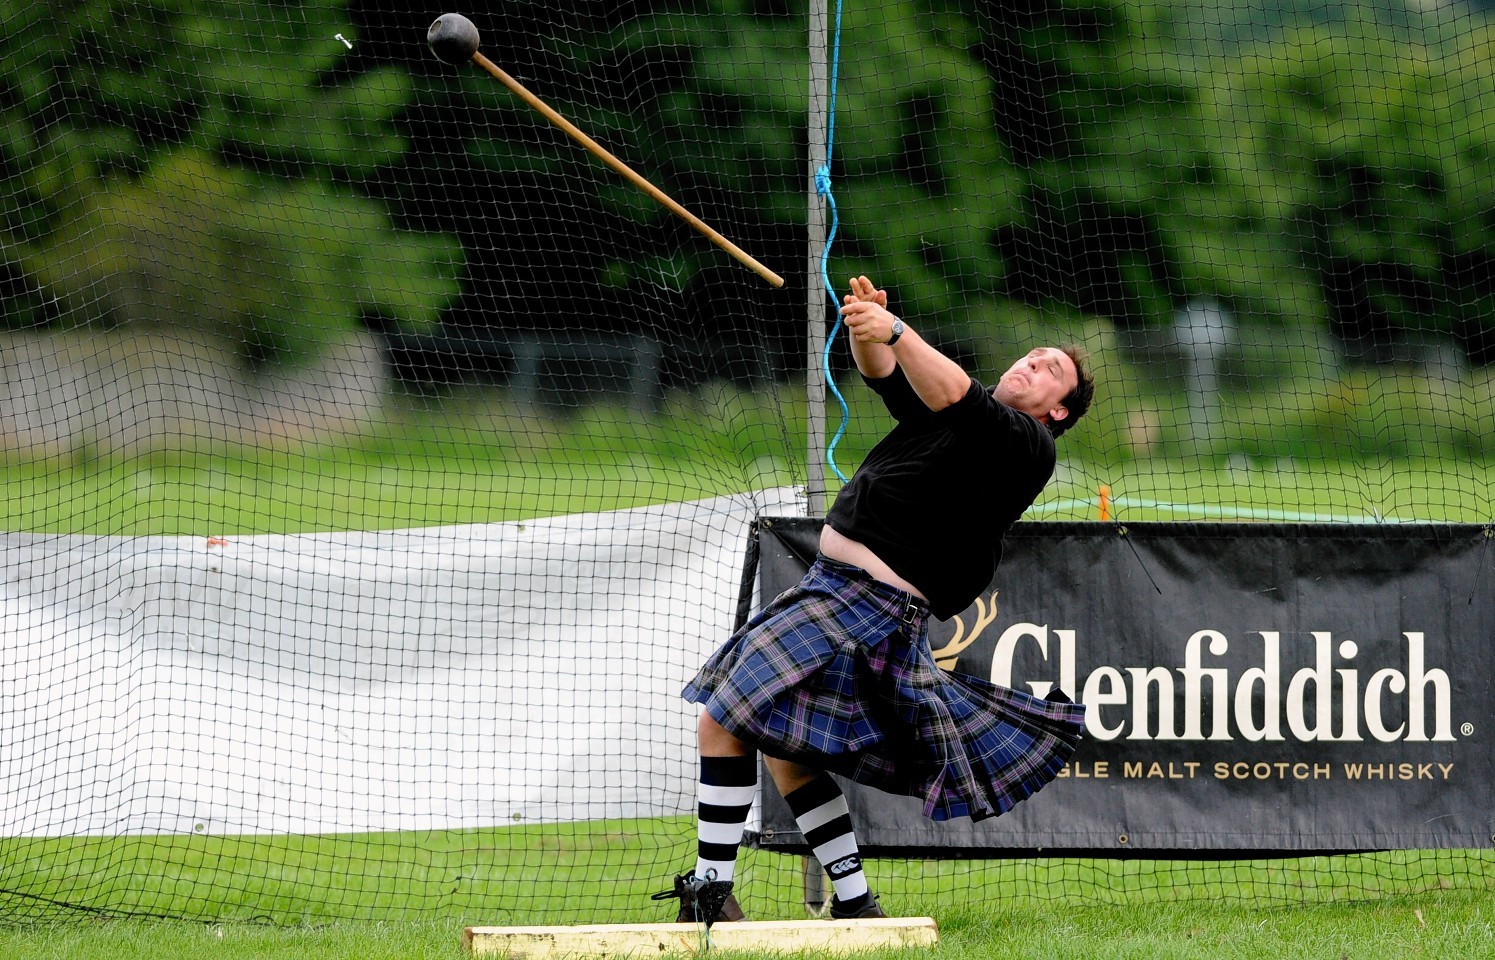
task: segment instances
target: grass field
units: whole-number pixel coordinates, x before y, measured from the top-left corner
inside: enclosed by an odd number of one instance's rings
[[[41,459],[0,459],[0,529],[16,532],[212,536],[385,529],[504,521],[680,501],[805,482],[803,400],[785,389],[761,393],[723,388],[718,394],[675,397],[658,415],[644,415],[626,407],[602,406],[551,419],[523,414],[484,394],[465,397],[431,409],[394,407],[386,424],[370,433],[317,443],[260,447],[218,443],[130,453],[84,448]],[[1186,455],[1167,443],[1145,456],[1124,455],[1132,428],[1119,401],[1061,444],[1063,460],[1030,519],[1095,520],[1100,487],[1109,487],[1117,520],[1281,520],[1491,522],[1495,517],[1495,449],[1438,447],[1417,453],[1368,452],[1341,441],[1306,450],[1284,429],[1279,448],[1260,438],[1232,452]],[[865,388],[847,386],[853,416],[835,452],[836,466],[850,473],[889,424]],[[1363,412],[1383,423],[1385,411]]]
[[[457,470],[438,457],[372,456],[363,451],[334,448],[301,453],[263,452],[242,456],[211,454],[167,461],[135,460],[79,465],[31,462],[0,465],[0,480],[11,494],[0,501],[0,528],[17,532],[211,536],[343,530],[370,530],[503,521],[698,499],[749,489],[791,484],[797,479],[779,464],[759,460],[749,485],[738,463],[656,455],[580,462],[508,460],[472,460]],[[1110,488],[1114,519],[1130,522],[1161,520],[1268,520],[1490,522],[1495,513],[1495,477],[1489,464],[1467,463],[1455,474],[1438,462],[1399,461],[1356,466],[1352,474],[1339,464],[1239,460],[1216,465],[1162,460],[1102,467],[1066,463],[1029,515],[1030,519],[1096,519],[1099,487]]]
[[[1444,894],[1434,898],[1400,898],[1372,904],[1294,908],[1264,908],[1215,903],[1168,904],[1143,910],[1125,906],[1074,906],[1059,904],[968,906],[939,912],[940,942],[932,955],[946,960],[1336,960],[1407,960],[1411,958],[1481,959],[1495,953],[1495,903],[1489,895]],[[354,923],[284,929],[250,925],[103,921],[0,930],[0,954],[16,960],[348,960],[460,960],[466,956],[460,945],[461,924],[441,921]],[[908,960],[932,954],[922,950],[890,950],[859,954],[869,960]]]
[[[690,856],[692,827],[687,821],[667,820],[430,834],[345,837],[0,838],[0,958],[217,960],[458,957],[466,925],[661,919],[668,913],[648,900]],[[79,453],[54,460],[0,463],[0,529],[25,532],[203,536],[394,528],[508,520],[690,499],[801,480],[781,457],[787,441],[770,427],[727,427],[687,417],[664,424],[609,413],[521,436],[489,417],[480,426],[422,423],[384,435],[291,450],[222,450],[124,457]],[[1320,958],[1495,957],[1495,858],[1485,849],[1232,864],[1054,860],[870,864],[869,871],[892,913],[935,916],[947,958]],[[1491,463],[1375,459],[1348,465],[1283,456],[1066,463],[1032,515],[1038,519],[1093,519],[1099,486],[1109,486],[1117,520],[1310,519],[1491,522]],[[756,919],[798,918],[798,858],[754,852],[743,863],[745,900]],[[877,428],[865,425],[842,452],[842,464],[855,464]]]
[[[0,841],[6,891],[0,893],[0,915],[33,921],[0,929],[0,956],[20,958],[332,958],[459,957],[462,927],[574,923],[579,912],[600,923],[668,920],[671,910],[647,899],[669,881],[639,866],[686,859],[694,826],[689,817],[438,833],[339,837],[12,839]],[[1334,958],[1481,957],[1495,954],[1495,857],[1488,851],[1409,852],[1224,863],[1058,859],[868,862],[872,883],[892,913],[936,918],[941,930],[940,955],[959,960],[994,957]],[[799,919],[799,858],[752,850],[743,854],[738,886],[754,919]],[[42,907],[42,900],[68,900],[91,907],[72,911]],[[112,865],[110,881],[93,880],[89,868]],[[150,919],[155,913],[203,919]]]
[[[217,443],[146,452],[104,454],[90,449],[51,458],[0,460],[0,480],[9,494],[0,503],[0,529],[23,532],[123,535],[238,535],[386,529],[504,521],[692,500],[791,482],[781,455],[785,443],[756,398],[746,399],[751,411],[733,424],[687,403],[678,416],[645,417],[630,409],[607,407],[563,419],[517,418],[503,407],[459,407],[454,413],[396,413],[380,431],[309,444],[259,447]]]

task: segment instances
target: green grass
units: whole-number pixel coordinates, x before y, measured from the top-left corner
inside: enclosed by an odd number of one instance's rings
[[[782,461],[752,448],[660,448],[562,457],[534,450],[478,454],[450,442],[410,449],[325,445],[293,451],[259,450],[101,460],[0,462],[0,481],[9,494],[0,501],[0,528],[14,532],[214,536],[387,529],[505,521],[683,501],[800,482]],[[1262,460],[1239,455],[1220,462],[1158,458],[1114,464],[1065,463],[1029,516],[1033,519],[1095,519],[1099,488],[1107,485],[1117,520],[1382,520],[1489,523],[1495,516],[1495,463],[1404,460],[1345,464],[1278,459]],[[862,456],[852,448],[840,460],[850,466]]]
[[[935,950],[883,950],[858,955],[869,960],[905,960],[933,956],[949,960],[1361,960],[1406,960],[1410,958],[1483,958],[1495,953],[1495,902],[1488,896],[1448,894],[1333,907],[1254,908],[1214,903],[1171,904],[1141,912],[1129,907],[1050,905],[949,908],[938,919],[941,939]],[[437,921],[402,923],[377,922],[283,929],[237,924],[127,923],[116,921],[93,921],[55,927],[0,930],[0,954],[18,960],[249,960],[464,960],[459,924]]]
[[[1491,463],[1406,460],[1348,464],[1300,462],[1292,459],[1258,460],[1241,455],[1220,463],[1162,459],[1098,467],[1075,466],[1062,472],[1028,516],[1041,519],[1094,519],[1100,485],[1110,487],[1113,518],[1123,522],[1163,520],[1365,522],[1400,521],[1488,523],[1495,518],[1495,474]]]
[[[459,957],[463,925],[655,920],[667,913],[647,899],[692,857],[692,823],[676,819],[432,833],[331,837],[0,838],[0,938],[0,958],[308,959]],[[739,396],[699,405],[681,401],[656,418],[604,409],[535,427],[509,421],[499,407],[402,416],[378,434],[294,448],[181,450],[118,457],[85,450],[52,459],[0,463],[0,530],[53,533],[219,535],[377,529],[509,520],[676,501],[803,481],[793,462],[799,420],[758,397]],[[1438,851],[1219,864],[1083,860],[875,861],[868,872],[893,913],[936,916],[944,958],[1379,958],[1495,956],[1495,862],[1489,852]],[[1033,515],[1042,519],[1094,519],[1097,489],[1109,485],[1117,520],[1323,518],[1490,522],[1495,494],[1488,457],[1373,457],[1344,462],[1303,457],[1301,429],[1280,452],[1265,443],[1219,456],[1187,457],[1165,445],[1149,456],[1102,455],[1079,443]],[[757,852],[743,855],[743,898],[756,919],[800,917],[798,858]],[[860,400],[838,462],[850,471],[884,426]]]
[[[0,466],[0,480],[10,494],[0,504],[0,528],[18,532],[212,536],[387,529],[505,521],[696,499],[791,482],[786,472],[746,477],[721,463],[481,463],[458,469],[417,461],[368,462],[326,454],[294,457],[280,452],[246,460],[215,456],[191,463],[126,462],[84,467],[31,463]],[[1177,520],[1403,520],[1486,523],[1495,518],[1495,483],[1488,464],[1470,464],[1452,475],[1438,464],[1407,462],[1362,468],[1355,474],[1288,461],[1203,467],[1190,461],[1151,461],[1114,467],[1073,466],[1046,493],[1029,517],[1040,519],[1095,519],[1099,486],[1110,486],[1114,518],[1124,521]]]
[[[345,920],[420,920],[435,915],[460,917],[469,922],[520,924],[575,922],[580,911],[598,922],[644,922],[660,918],[663,909],[648,898],[694,857],[694,818],[670,817],[411,833],[240,836],[182,835],[106,837],[0,838],[0,918],[42,920],[73,915],[316,924]],[[983,860],[872,860],[867,870],[884,901],[901,913],[938,913],[980,896],[994,900],[1150,905],[1197,900],[1310,905],[1471,889],[1495,895],[1495,851],[1392,851],[1348,856],[1217,862],[1089,859],[1056,857]],[[756,918],[781,920],[801,916],[799,857],[754,850],[743,852],[739,885]],[[577,884],[589,890],[584,910],[574,898]]]
[[[373,433],[288,446],[235,446],[181,441],[154,451],[110,454],[91,448],[49,458],[0,460],[0,480],[7,494],[0,503],[0,529],[17,532],[122,535],[237,535],[388,529],[515,520],[691,500],[790,483],[781,415],[769,398],[729,391],[725,398],[681,397],[658,415],[646,417],[626,407],[596,407],[565,419],[519,414],[496,401],[472,398],[431,410],[394,410],[388,423]]]
[[[214,536],[387,529],[505,521],[682,501],[805,482],[805,401],[792,386],[762,387],[755,391],[718,385],[672,396],[661,410],[649,416],[625,406],[598,405],[563,416],[511,405],[490,391],[456,395],[440,403],[392,402],[385,423],[368,433],[313,442],[257,446],[161,440],[153,451],[111,452],[89,446],[41,459],[0,459],[0,529],[16,532]],[[1190,452],[1165,414],[1187,421],[1187,412],[1168,407],[1176,398],[1142,395],[1132,379],[1120,378],[1080,429],[1060,442],[1064,462],[1030,517],[1038,519],[1095,519],[1099,487],[1110,486],[1116,520],[1404,520],[1487,523],[1495,518],[1495,445],[1456,442],[1443,435],[1486,435],[1494,378],[1464,387],[1465,394],[1427,411],[1390,410],[1394,398],[1438,396],[1426,384],[1396,392],[1359,390],[1371,398],[1324,413],[1317,405],[1330,387],[1304,394],[1315,400],[1303,410],[1283,411],[1275,393],[1230,398],[1237,417],[1230,439]],[[873,397],[859,382],[844,385],[854,414],[835,450],[836,465],[849,474],[890,424]],[[1421,447],[1389,440],[1388,421],[1412,436],[1430,440]],[[1134,423],[1136,409],[1152,410],[1159,423]],[[834,406],[826,436],[841,426]],[[1306,422],[1321,439],[1303,443]]]
[[[693,828],[690,817],[577,824],[525,825],[508,829],[338,837],[151,837],[0,841],[1,913],[25,918],[29,896],[32,922],[0,927],[0,957],[84,960],[111,958],[458,958],[463,927],[663,920],[672,910],[647,898],[688,855]],[[1060,859],[965,861],[869,861],[871,882],[893,914],[935,917],[942,935],[937,954],[949,958],[1330,958],[1483,957],[1495,954],[1495,857],[1488,851],[1411,852],[1221,863]],[[738,888],[753,919],[801,918],[798,857],[751,850],[743,854]],[[38,911],[41,900],[70,898],[87,909]],[[138,916],[158,911],[201,918],[175,921]],[[873,953],[874,960],[920,954],[901,950]],[[93,879],[90,871],[108,865],[110,879]]]
[[[238,460],[211,456],[191,464],[116,463],[97,468],[58,468],[34,464],[14,465],[3,476],[9,495],[0,511],[0,525],[14,531],[127,535],[235,535],[386,529],[504,521],[710,497],[735,490],[741,485],[705,475],[649,466],[547,464],[544,469],[516,470],[513,463],[485,465],[461,472],[421,463],[378,463],[278,455],[271,459]]]

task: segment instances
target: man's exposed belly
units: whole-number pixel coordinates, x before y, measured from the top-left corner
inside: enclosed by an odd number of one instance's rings
[[[849,538],[835,530],[827,523],[822,528],[818,550],[826,557],[864,569],[874,578],[927,601],[927,597],[909,582],[899,576],[867,546]]]

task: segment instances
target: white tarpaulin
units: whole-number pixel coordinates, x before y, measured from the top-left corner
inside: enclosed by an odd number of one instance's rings
[[[694,709],[678,691],[732,626],[751,518],[804,512],[794,490],[784,489],[687,503],[520,522],[383,532],[213,538],[4,535],[0,617],[0,836],[152,833],[313,833],[462,828],[523,822],[663,815],[694,809]]]

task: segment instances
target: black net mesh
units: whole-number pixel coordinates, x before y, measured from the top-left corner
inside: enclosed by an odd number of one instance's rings
[[[1077,342],[1088,350],[1099,391],[1031,520],[1491,521],[1495,422],[1495,75],[1490,17],[1477,5],[935,0],[809,6],[796,0],[509,2],[471,11],[485,58],[785,285],[779,287],[583,146],[477,62],[441,63],[424,43],[436,11],[362,0],[104,0],[61,7],[3,0],[0,37],[0,530],[0,922],[92,913],[226,919],[459,917],[520,923],[660,919],[648,898],[694,857],[694,725],[677,690],[733,623],[748,523],[758,515],[816,513],[889,423],[855,374],[821,274],[841,293],[852,274],[869,274],[911,326],[988,383],[1035,342]],[[873,862],[873,884],[911,911],[971,895],[1118,901],[1198,897],[1297,902],[1490,884],[1489,849],[1218,862],[1086,859]],[[761,917],[802,915],[800,858],[751,850],[740,873]]]

